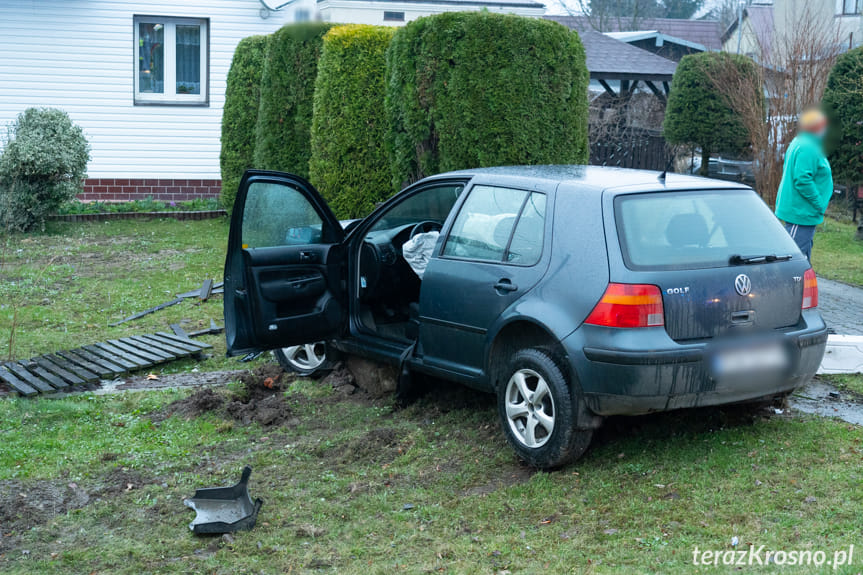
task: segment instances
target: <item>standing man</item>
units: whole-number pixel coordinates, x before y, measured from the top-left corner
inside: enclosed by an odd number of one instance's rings
[[[810,259],[816,225],[822,223],[833,189],[832,171],[823,149],[823,143],[828,124],[827,117],[818,109],[809,109],[800,116],[799,123],[799,133],[791,142],[785,154],[783,174],[778,193],[775,212],[777,217],[785,222],[786,229],[803,253]]]

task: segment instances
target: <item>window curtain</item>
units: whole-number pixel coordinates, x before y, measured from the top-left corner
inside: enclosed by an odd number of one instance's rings
[[[200,25],[176,25],[176,94],[201,94],[201,71],[200,67],[201,33]]]

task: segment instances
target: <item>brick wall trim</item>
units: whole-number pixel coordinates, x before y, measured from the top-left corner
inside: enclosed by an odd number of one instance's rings
[[[217,198],[221,190],[221,181],[216,179],[133,179],[111,178],[89,178],[84,182],[83,191],[77,197],[82,201],[114,202],[151,199],[168,203],[202,198]]]

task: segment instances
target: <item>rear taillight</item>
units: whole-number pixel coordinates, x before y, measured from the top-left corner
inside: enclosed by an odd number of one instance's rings
[[[802,304],[802,309],[808,309],[818,307],[818,294],[817,279],[814,270],[810,268],[804,274],[804,284]]]
[[[653,285],[643,285],[610,283],[603,296],[584,323],[603,326],[626,328],[664,326],[664,313],[661,293],[658,287]]]

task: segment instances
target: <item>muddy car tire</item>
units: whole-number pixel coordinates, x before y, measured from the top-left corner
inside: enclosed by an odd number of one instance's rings
[[[497,404],[502,427],[508,441],[519,457],[532,466],[542,469],[555,469],[575,460],[587,450],[592,437],[592,430],[581,430],[576,428],[576,417],[581,399],[570,384],[564,372],[546,351],[539,349],[525,349],[515,353],[511,358],[505,375],[497,389]]]
[[[306,377],[319,377],[327,374],[332,368],[329,346],[324,341],[278,349],[273,352],[281,367],[287,371]]]

